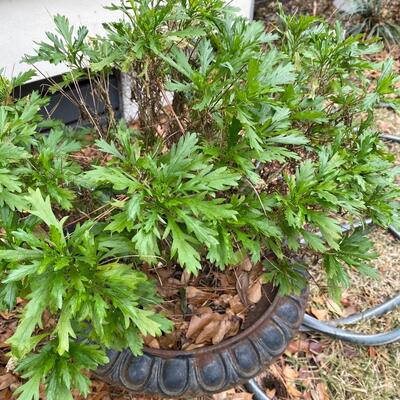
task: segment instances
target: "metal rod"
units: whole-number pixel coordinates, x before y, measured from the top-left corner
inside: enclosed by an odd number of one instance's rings
[[[393,142],[400,143],[400,136],[384,134],[382,134],[381,137],[381,139],[386,140]]]
[[[269,396],[267,396],[259,385],[255,380],[256,379],[250,379],[249,381],[244,384],[245,389],[249,392],[254,394],[253,399],[256,400],[271,400]]]
[[[392,103],[382,102],[380,102],[379,105],[380,108],[385,108],[395,110],[397,109],[396,105]]]
[[[329,321],[324,321],[329,325],[333,326],[344,325],[352,325],[362,321],[383,315],[391,311],[400,306],[400,292],[398,295],[391,299],[377,306],[359,313],[356,313],[344,318],[337,319]]]
[[[395,226],[391,225],[388,229],[393,236],[399,240],[400,240],[400,231]]]
[[[371,318],[380,316],[400,306],[400,293],[393,298],[377,306],[359,313],[353,314],[348,317],[329,321],[319,321],[308,315],[306,315],[302,326],[301,325],[300,331],[307,332],[314,330],[347,341],[358,344],[373,345],[381,345],[400,341],[400,328],[390,332],[374,335],[359,334],[354,332],[337,328],[335,327],[339,325],[350,325]],[[398,239],[400,239],[400,233],[394,226],[390,226],[389,231]],[[344,231],[351,229],[351,225],[347,226],[342,224]],[[372,223],[372,221],[367,221],[367,224]]]
[[[373,223],[372,219],[368,219],[364,221],[358,221],[352,224],[346,223],[341,224],[342,230],[343,228],[343,233],[347,233],[348,231],[366,226],[369,226],[373,224]]]
[[[363,334],[334,327],[326,323],[320,321],[306,314],[304,318],[303,325],[314,330],[344,341],[346,341],[355,344],[370,346],[378,346],[393,343],[400,341],[400,327],[390,332],[370,335]]]

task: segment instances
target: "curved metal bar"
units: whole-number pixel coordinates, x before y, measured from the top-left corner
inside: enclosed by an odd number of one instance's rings
[[[391,225],[388,229],[391,234],[396,238],[399,240],[400,240],[400,232],[395,226]]]
[[[252,379],[250,380],[244,384],[245,389],[249,392],[254,394],[253,399],[258,400],[271,400],[269,396],[267,396],[255,380],[256,379]]]
[[[356,313],[344,318],[337,319],[329,321],[325,321],[325,323],[332,326],[345,325],[351,325],[364,320],[369,319],[380,316],[395,309],[395,308],[400,306],[400,292],[398,295],[391,299],[379,305],[359,313]]]
[[[389,109],[396,110],[396,105],[392,103],[384,102],[380,102],[379,105],[380,108],[384,108]]]
[[[381,137],[381,139],[390,141],[398,143],[400,143],[400,136],[384,134],[382,134]]]
[[[347,233],[349,231],[354,229],[372,225],[373,223],[372,219],[367,219],[364,221],[359,221],[349,224],[351,223],[345,223],[341,224],[342,230],[343,228],[343,233]]]
[[[337,325],[347,325],[354,324],[360,321],[380,316],[391,311],[395,308],[400,306],[400,292],[397,296],[377,306],[360,313],[353,314],[348,317],[330,321],[324,322],[319,321],[306,314],[300,331],[315,331],[323,333],[341,340],[355,344],[373,346],[383,345],[400,341],[400,328],[387,333],[371,335],[362,334],[342,329],[336,328]],[[254,394],[254,400],[269,400],[269,397],[263,392],[261,388],[253,378],[244,385],[247,391]]]
[[[376,334],[370,335],[362,334],[334,327],[326,323],[320,321],[306,314],[304,320],[303,325],[316,331],[320,332],[338,339],[356,344],[370,346],[378,346],[393,343],[400,341],[400,328],[394,330],[386,333]]]

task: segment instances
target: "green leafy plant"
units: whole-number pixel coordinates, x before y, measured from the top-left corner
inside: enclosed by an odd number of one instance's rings
[[[13,210],[17,209],[22,210],[24,202],[21,193],[24,188],[24,182],[22,177],[24,167],[31,156],[29,151],[35,140],[34,136],[40,125],[42,118],[39,114],[39,109],[47,103],[36,91],[30,95],[21,99],[13,99],[12,95],[15,88],[28,81],[35,74],[31,71],[10,80],[0,75],[1,89],[3,95],[3,99],[0,103],[0,209],[7,207]]]
[[[66,128],[56,121],[43,121],[38,110],[48,101],[36,93],[16,101],[4,79],[7,94],[0,106],[0,267],[2,283],[0,301],[3,308],[15,308],[16,297],[23,299],[19,327],[9,341],[18,370],[27,381],[17,392],[23,400],[38,399],[39,384],[44,383],[48,399],[69,398],[72,387],[87,395],[90,387],[84,371],[107,362],[106,349],[128,348],[140,355],[144,335],[157,336],[172,329],[172,323],[161,313],[162,299],[157,294],[155,282],[146,273],[149,268],[180,268],[188,274],[199,275],[205,267],[227,270],[241,264],[246,257],[264,266],[264,280],[277,286],[282,294],[300,291],[306,285],[309,260],[318,260],[326,275],[329,293],[338,300],[341,288],[349,286],[348,270],[355,270],[373,277],[370,263],[376,256],[365,230],[357,229],[344,234],[338,220],[361,221],[370,218],[382,228],[398,221],[399,188],[395,183],[396,169],[374,125],[374,109],[382,100],[397,108],[396,77],[391,60],[376,64],[369,57],[382,49],[376,41],[346,35],[339,22],[333,27],[317,18],[280,15],[280,22],[274,33],[266,34],[262,23],[243,20],[217,0],[168,1],[131,0],[109,7],[125,16],[118,22],[107,24],[104,36],[90,37],[86,28],[73,29],[65,17],[55,17],[57,34],[49,34],[30,61],[63,62],[71,69],[54,88],[59,90],[81,78],[92,79],[94,90],[107,105],[108,75],[113,70],[125,71],[132,78],[132,98],[138,103],[139,113],[134,129],[110,112],[104,124],[96,110],[81,110],[89,129]]]
[[[9,99],[12,91],[12,86],[11,82],[6,78],[7,77],[1,76],[1,70],[0,73],[0,104],[8,102]]]
[[[15,88],[29,79],[32,75],[28,73],[8,81],[7,104],[0,104],[0,208],[8,207],[12,210],[22,211],[24,206],[24,192],[30,187],[40,188],[64,209],[71,209],[74,195],[67,187],[81,171],[79,165],[69,158],[71,153],[76,152],[81,148],[80,142],[69,137],[74,136],[80,139],[82,133],[78,130],[70,135],[67,128],[56,121],[49,122],[42,119],[39,110],[48,104],[48,100],[36,92],[21,99],[13,99],[11,95]],[[48,134],[39,134],[52,127]]]
[[[64,234],[65,218],[58,220],[52,211],[49,196],[45,200],[38,189],[25,198],[30,205],[29,213],[38,218],[41,223],[48,228],[48,232],[43,231],[40,236],[31,231],[22,229],[12,232],[14,243],[7,248],[0,250],[0,258],[3,268],[7,272],[2,293],[8,307],[14,306],[16,296],[22,296],[28,299],[17,330],[9,340],[13,347],[13,353],[18,359],[28,354],[45,338],[49,338],[49,343],[19,366],[19,370],[31,380],[19,390],[28,398],[38,398],[39,386],[43,378],[47,384],[47,395],[49,399],[57,399],[60,393],[69,393],[73,386],[78,386],[83,393],[87,393],[87,380],[82,373],[82,368],[93,367],[107,359],[104,347],[95,346],[86,342],[76,343],[70,353],[70,342],[82,335],[89,340],[114,349],[130,348],[134,354],[140,354],[142,341],[140,335],[158,335],[170,328],[170,323],[150,309],[160,300],[156,294],[154,285],[140,272],[123,263],[110,260],[110,248],[93,233],[94,224],[90,221],[77,225],[71,234]],[[53,324],[41,325],[46,311],[48,319],[53,314],[56,318]],[[82,355],[76,358],[76,352],[82,351]],[[46,363],[39,362],[46,356]],[[111,250],[114,257],[119,253]],[[37,369],[31,369],[33,365],[37,365]],[[89,358],[83,356],[86,351]],[[36,328],[41,330],[36,335]],[[73,362],[69,365],[70,358]]]
[[[33,148],[33,157],[29,161],[29,171],[25,177],[28,186],[32,186],[40,189],[44,194],[48,194],[53,201],[58,204],[64,209],[68,210],[72,208],[72,202],[75,197],[74,193],[68,186],[72,186],[76,178],[81,171],[79,164],[70,158],[71,154],[77,152],[81,149],[81,143],[77,140],[70,139],[67,135],[68,131],[60,127],[51,130],[47,135],[43,135],[38,139]]]
[[[151,130],[159,119],[163,106],[163,102],[166,98],[164,84],[169,71],[165,67],[165,63],[162,56],[175,51],[180,44],[194,42],[205,35],[208,30],[212,29],[215,23],[224,12],[224,2],[220,0],[170,1],[165,2],[142,0],[128,0],[113,5],[109,8],[114,11],[121,12],[125,18],[115,23],[110,23],[105,26],[108,32],[107,41],[112,43],[113,65],[128,74],[132,86],[131,97],[136,103],[138,107],[138,120],[144,130]],[[179,101],[177,97],[174,105],[178,106]]]
[[[116,147],[119,143],[111,144],[101,141],[97,143],[101,150],[116,157],[109,166],[99,166],[84,175],[83,181],[91,187],[112,187],[115,191],[125,193],[125,198],[112,203],[114,208],[121,211],[112,215],[110,224],[104,229],[114,232],[128,232],[136,251],[140,258],[151,263],[157,261],[159,257],[176,259],[180,265],[196,275],[201,267],[201,260],[203,256],[222,268],[238,263],[242,249],[249,251],[257,262],[261,257],[260,241],[272,237],[280,241],[280,232],[273,220],[264,214],[262,210],[271,209],[274,200],[269,196],[261,195],[258,200],[255,194],[226,196],[225,192],[237,190],[241,175],[225,166],[217,166],[212,163],[212,158],[204,154],[195,134],[189,134],[181,137],[177,144],[173,145],[168,153],[160,155],[143,154],[137,142],[121,152]],[[247,225],[246,233],[240,229]],[[124,137],[121,133],[120,142],[124,142]]]

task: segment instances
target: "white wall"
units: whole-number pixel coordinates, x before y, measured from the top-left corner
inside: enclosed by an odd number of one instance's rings
[[[231,6],[239,7],[241,10],[241,14],[246,17],[250,19],[254,18],[253,17],[254,9],[254,0],[233,0],[231,4],[233,5]]]
[[[1,53],[0,68],[4,67],[7,77],[27,70],[29,66],[20,63],[21,58],[26,54],[33,54],[34,41],[40,41],[45,39],[44,31],[52,30],[53,25],[52,18],[57,13],[66,15],[74,26],[83,25],[88,26],[90,34],[102,33],[101,22],[108,22],[119,17],[117,13],[102,9],[103,5],[110,4],[112,0],[0,0],[0,49]],[[253,0],[233,0],[231,4],[241,7],[243,15],[249,17],[252,13]],[[43,63],[38,66],[43,73],[50,76],[64,72],[62,66],[57,67]]]
[[[111,2],[106,0],[0,0],[0,49],[2,56],[0,60],[0,68],[5,67],[7,77],[26,70],[30,67],[19,62],[25,54],[33,54],[34,41],[45,40],[45,31],[53,30],[53,23],[52,18],[56,13],[66,15],[75,26],[84,25],[88,27],[91,34],[101,33],[102,29],[101,23],[110,21],[119,17],[115,13],[106,10],[101,6]],[[46,63],[37,66],[46,74],[55,75],[64,72],[62,66],[56,67]]]

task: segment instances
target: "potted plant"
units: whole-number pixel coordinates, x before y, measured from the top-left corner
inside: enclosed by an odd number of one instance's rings
[[[2,280],[1,307],[20,310],[20,323],[10,340],[13,364],[27,382],[16,391],[22,400],[39,399],[40,385],[44,383],[47,399],[69,399],[73,388],[86,395],[91,388],[86,369],[135,392],[174,397],[217,392],[246,381],[281,354],[301,323],[306,300],[307,273],[310,263],[319,263],[327,278],[327,290],[335,299],[348,284],[346,268],[376,276],[368,261],[375,257],[365,231],[359,228],[343,234],[339,219],[351,222],[368,217],[385,228],[396,218],[399,189],[394,183],[393,161],[374,126],[374,110],[381,101],[392,102],[397,77],[392,71],[392,60],[374,64],[366,57],[381,48],[377,41],[345,36],[339,24],[332,27],[316,18],[281,16],[281,25],[267,34],[262,23],[243,20],[221,1],[209,0],[155,2],[148,0],[132,0],[109,7],[125,15],[119,22],[106,25],[105,37],[89,37],[85,27],[74,30],[65,17],[55,16],[57,33],[47,33],[49,42],[39,44],[36,54],[26,60],[65,63],[71,70],[52,88],[58,91],[82,78],[91,78],[93,90],[107,114],[106,122],[77,95],[72,100],[79,105],[86,127],[69,128],[56,121],[42,119],[38,111],[48,100],[37,93],[16,100],[12,90],[30,76],[25,74],[11,81],[2,79],[0,118],[0,260]],[[108,102],[107,75],[113,68],[128,73],[132,82],[132,97],[138,104],[138,119],[130,124],[117,120]]]

